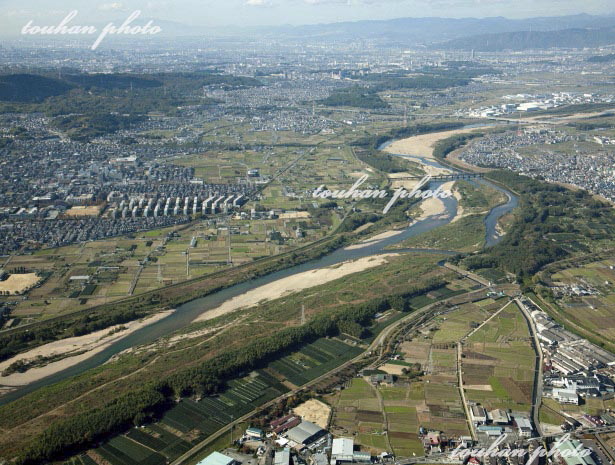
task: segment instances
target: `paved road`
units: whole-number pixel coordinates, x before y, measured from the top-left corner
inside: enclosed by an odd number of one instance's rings
[[[477,439],[477,435],[474,426],[469,406],[466,398],[464,389],[463,385],[462,364],[462,352],[463,350],[461,340],[457,344],[457,366],[458,384],[459,390],[469,429],[473,440],[476,441]]]
[[[390,325],[380,332],[363,353],[317,378],[266,403],[237,419],[211,435],[196,445],[191,449],[171,463],[171,465],[179,465],[187,463],[197,455],[212,442],[229,431],[231,427],[248,419],[257,413],[285,398],[292,396],[298,392],[314,385],[366,357],[371,356],[374,351],[384,348],[386,341],[397,328],[401,325],[415,321],[419,321],[429,313],[433,308],[441,305],[452,299],[457,299],[461,296],[457,295],[447,299],[433,303],[423,308],[413,312]],[[382,357],[383,351],[381,351],[378,358]],[[472,290],[469,294],[476,292]]]
[[[456,272],[461,275],[470,279],[484,286],[489,287],[491,286],[491,282],[487,280],[479,275],[463,269],[453,264],[449,263],[444,263],[444,267]]]
[[[542,435],[542,431],[539,418],[539,414],[541,403],[543,388],[543,355],[541,346],[537,336],[537,332],[534,321],[531,317],[530,313],[520,300],[519,298],[515,298],[515,301],[522,312],[528,324],[533,341],[534,348],[536,352],[536,366],[534,380],[534,384],[532,392],[532,419],[536,430],[540,437]]]

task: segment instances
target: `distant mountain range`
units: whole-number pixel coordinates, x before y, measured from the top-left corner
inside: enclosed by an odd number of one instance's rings
[[[362,40],[374,40],[382,46],[421,47],[436,49],[452,49],[486,51],[537,49],[557,47],[566,48],[594,47],[615,44],[615,15],[595,16],[584,14],[570,16],[540,17],[524,19],[510,19],[502,17],[478,18],[403,18],[387,20],[373,20],[297,26],[259,27],[239,29],[228,28],[223,32],[216,30],[208,30],[209,35],[242,36],[292,41],[321,42],[350,42]],[[197,35],[195,28],[189,28],[183,35]],[[173,34],[173,29],[167,29],[166,33]]]
[[[433,49],[451,49],[486,51],[537,49],[554,47],[571,48],[593,47],[615,44],[615,14],[598,16],[581,14],[577,15],[515,19],[500,17],[478,18],[402,18],[386,20],[371,20],[295,26],[247,27],[210,28],[186,25],[170,21],[154,19],[154,23],[162,27],[162,34],[152,37],[152,44],[172,41],[178,44],[201,44],[203,39],[228,38],[233,42],[245,40],[271,40],[290,43],[308,42],[315,43],[355,43],[361,40],[370,40],[383,47],[392,46],[413,48],[422,47]],[[109,38],[110,42],[117,39]]]
[[[586,28],[582,29],[577,28],[552,31],[520,31],[489,34],[482,34],[451,40],[441,44],[437,44],[433,47],[441,49],[471,50],[491,52],[496,51],[511,50],[515,51],[531,49],[570,48],[579,48],[615,45],[615,26],[595,29]]]
[[[471,36],[525,31],[542,32],[575,29],[599,29],[615,26],[615,16],[596,16],[581,14],[577,15],[556,17],[541,17],[525,19],[509,19],[502,17],[480,18],[404,18],[388,20],[375,20],[300,26],[277,27],[268,29],[258,28],[246,29],[244,33],[313,40],[380,39],[384,41],[408,45],[435,44]]]

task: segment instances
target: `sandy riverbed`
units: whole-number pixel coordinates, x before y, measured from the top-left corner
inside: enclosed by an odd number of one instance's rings
[[[360,249],[374,244],[387,238],[395,236],[405,231],[402,230],[391,230],[375,235],[360,242],[346,247],[345,250],[351,250]]]
[[[276,299],[292,293],[316,286],[359,272],[387,263],[389,258],[398,254],[382,254],[382,255],[366,257],[357,260],[344,262],[331,267],[321,268],[296,274],[259,287],[224,302],[217,308],[206,311],[194,320],[196,321],[206,321],[229,313],[239,309],[256,305],[260,302]]]
[[[457,213],[455,217],[451,222],[453,223],[457,221],[467,215],[464,211],[464,209],[462,205],[461,204],[462,196],[460,192],[456,189],[453,189],[453,183],[450,183],[450,187],[445,188],[448,189],[452,189],[454,197],[456,198],[457,202]]]
[[[152,324],[170,315],[175,310],[166,310],[143,319],[114,326],[82,336],[74,337],[52,342],[25,352],[0,363],[0,372],[6,369],[13,363],[19,360],[33,360],[40,356],[68,355],[67,357],[40,367],[32,368],[23,373],[14,373],[7,376],[0,376],[0,386],[22,386],[38,380],[70,367],[97,354],[113,343],[144,327]],[[126,328],[110,335],[108,334],[123,326]],[[71,353],[78,354],[70,357]]]
[[[419,156],[429,158],[433,158],[433,149],[435,144],[439,141],[458,134],[465,134],[485,129],[494,126],[487,126],[479,128],[469,128],[438,132],[421,135],[395,141],[383,150],[389,153]]]

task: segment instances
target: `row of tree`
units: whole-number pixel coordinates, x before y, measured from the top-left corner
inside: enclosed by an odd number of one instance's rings
[[[302,326],[288,328],[273,335],[260,338],[239,349],[230,350],[204,362],[200,366],[181,370],[164,379],[141,386],[138,390],[120,395],[109,403],[99,408],[92,409],[66,419],[60,419],[54,422],[41,434],[32,440],[29,448],[22,453],[18,460],[20,464],[35,464],[72,454],[101,440],[135,425],[139,425],[158,417],[167,409],[172,406],[177,398],[189,396],[206,396],[218,393],[226,387],[227,381],[243,375],[252,370],[264,367],[270,362],[320,338],[346,333],[360,337],[370,334],[363,329],[371,326],[375,314],[391,308],[404,311],[411,311],[410,299],[443,286],[447,283],[439,279],[434,279],[424,284],[415,286],[402,294],[374,299],[360,305],[347,305],[334,312],[318,315]]]
[[[91,333],[108,327],[133,321],[165,307],[172,308],[197,298],[206,296],[238,282],[229,280],[228,284],[213,287],[201,286],[190,286],[190,283],[180,284],[166,293],[153,292],[136,296],[126,300],[93,308],[81,313],[70,314],[48,321],[44,321],[0,335],[0,361],[6,360],[23,351],[57,340]],[[340,235],[317,246],[299,252],[295,252],[256,264],[246,265],[239,281],[247,281],[284,268],[319,258],[344,245],[347,241],[346,236]]]
[[[498,245],[484,250],[476,255],[456,259],[470,269],[490,268],[497,267],[517,275],[519,281],[523,282],[532,277],[547,264],[563,259],[581,251],[589,251],[596,241],[611,240],[615,239],[615,213],[609,205],[596,199],[585,191],[572,191],[560,186],[523,176],[507,171],[496,171],[490,173],[488,177],[509,187],[520,194],[520,208],[516,214],[514,223]]]

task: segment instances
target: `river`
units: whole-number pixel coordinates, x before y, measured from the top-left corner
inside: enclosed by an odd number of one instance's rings
[[[443,200],[445,207],[445,213],[415,222],[398,234],[358,248],[344,248],[336,250],[316,260],[275,272],[253,280],[237,284],[207,296],[180,305],[173,314],[157,322],[138,330],[124,338],[119,340],[90,358],[54,374],[19,388],[0,397],[0,405],[6,404],[40,388],[82,373],[105,363],[110,357],[132,347],[150,343],[161,337],[166,336],[188,325],[203,312],[215,308],[227,300],[258,287],[295,274],[330,266],[349,260],[353,260],[368,256],[394,252],[454,254],[454,252],[440,251],[425,249],[406,249],[384,250],[389,246],[402,242],[407,239],[427,232],[450,223],[457,213],[457,200],[453,197]],[[486,246],[494,245],[501,239],[496,228],[498,219],[518,206],[518,199],[514,194],[486,180],[481,179],[476,181],[490,186],[505,194],[508,198],[507,202],[492,209],[484,220],[486,231]],[[451,170],[432,159],[411,156],[422,163]]]

